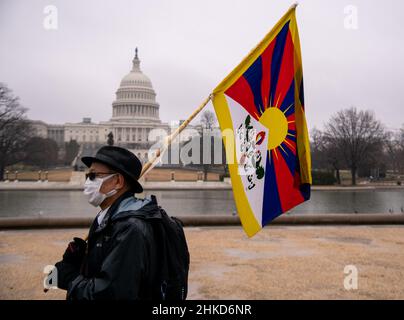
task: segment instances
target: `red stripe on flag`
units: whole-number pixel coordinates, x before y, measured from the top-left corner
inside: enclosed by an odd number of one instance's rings
[[[287,121],[290,122],[295,121],[295,113],[294,112],[287,117]]]
[[[299,189],[299,176],[292,176],[288,167],[282,155],[282,153],[278,152],[278,158],[274,157],[275,161],[274,166],[275,164],[276,179],[278,186],[278,191],[281,204],[283,212],[284,212],[305,201]]]
[[[279,76],[274,102],[277,103],[277,108],[281,105],[290,87],[291,83],[294,78],[294,47],[293,42],[291,36],[290,29],[288,32],[285,44]]]
[[[276,40],[273,40],[269,46],[265,49],[261,56],[262,66],[262,73],[261,90],[261,94],[263,101],[264,105],[264,109],[270,107],[272,102],[270,101],[271,97],[269,97],[269,94],[271,82],[271,64],[273,53],[273,52],[275,45]]]
[[[288,130],[292,130],[296,131],[296,130],[295,113],[292,114],[286,118],[288,122]]]
[[[247,112],[257,120],[258,120],[257,111],[254,101],[254,96],[248,83],[246,79],[242,75],[231,87],[226,90],[225,94],[227,95],[237,102],[246,109]]]
[[[296,143],[294,141],[290,140],[287,138],[285,138],[284,142],[284,146],[285,144],[293,154],[296,155]]]

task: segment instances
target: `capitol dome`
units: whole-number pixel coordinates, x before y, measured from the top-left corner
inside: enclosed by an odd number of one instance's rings
[[[129,121],[156,122],[160,122],[159,115],[159,105],[156,101],[156,94],[153,88],[150,78],[143,73],[140,68],[140,60],[138,56],[138,49],[136,48],[134,59],[132,61],[132,70],[121,79],[120,86],[116,93],[116,99],[113,103],[113,116],[111,120],[118,121]]]
[[[145,74],[141,72],[140,67],[140,61],[138,57],[137,50],[136,53],[135,57],[132,62],[133,64],[132,70],[121,80],[120,87],[141,87],[152,88],[152,84],[149,78]]]

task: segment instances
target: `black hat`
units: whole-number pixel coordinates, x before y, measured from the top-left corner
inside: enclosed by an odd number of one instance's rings
[[[122,174],[127,178],[130,179],[130,183],[132,187],[133,192],[138,193],[143,192],[143,188],[138,181],[142,168],[142,163],[133,153],[126,149],[120,147],[112,146],[104,146],[97,151],[95,157],[91,157],[87,156],[80,159],[89,168],[93,162],[99,162],[107,165],[118,172]]]

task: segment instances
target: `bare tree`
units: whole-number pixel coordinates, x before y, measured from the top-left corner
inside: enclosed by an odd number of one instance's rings
[[[212,130],[216,123],[216,117],[215,113],[209,110],[206,110],[202,113],[200,122],[201,122],[203,129],[205,129]],[[209,168],[211,167],[211,164],[207,164],[202,161],[202,162],[204,181],[207,181]],[[202,142],[201,144],[201,155],[204,155],[202,154],[208,150],[203,150]],[[211,143],[213,138],[209,135],[205,137],[204,135],[204,139],[211,139]]]
[[[6,166],[14,164],[20,161],[24,158],[24,150],[27,142],[32,135],[32,130],[30,125],[25,116],[27,109],[21,106],[19,102],[19,98],[13,95],[11,90],[4,84],[0,82],[0,180],[3,180],[4,172]]]
[[[71,140],[69,142],[65,142],[65,149],[64,164],[66,165],[70,165],[76,157],[79,151],[80,147],[76,140],[69,139]]]
[[[52,166],[56,165],[58,161],[58,148],[57,143],[53,139],[38,137],[32,137],[26,145],[25,150],[25,158],[23,159],[23,163],[38,167],[42,169],[47,169]]]
[[[312,164],[314,169],[323,169],[330,168],[335,172],[335,176],[338,184],[341,184],[340,171],[343,165],[343,160],[342,156],[335,145],[334,145],[321,130],[313,129],[311,134],[312,138],[311,144],[312,148]]]
[[[401,128],[397,138],[398,142],[398,151],[399,167],[399,171],[400,173],[404,173],[404,123]]]
[[[215,113],[209,110],[207,110],[203,112],[201,116],[201,120],[200,121],[204,129],[212,129],[216,123],[217,120],[216,119]]]
[[[386,134],[382,124],[377,120],[371,111],[359,111],[353,107],[338,112],[332,117],[325,127],[324,137],[328,144],[334,147],[337,154],[342,156],[351,171],[352,184],[356,186],[356,178],[358,167],[365,162],[377,158],[377,155],[383,153],[383,144],[386,139]]]
[[[391,169],[395,172],[400,173],[404,173],[404,124],[398,133],[388,132],[388,138],[386,141],[386,152],[388,156],[387,158],[389,162]]]
[[[323,132],[315,128],[311,131],[310,137],[311,135],[310,147],[311,145],[312,165],[313,169],[322,169],[327,168],[328,164],[325,153],[324,136]]]

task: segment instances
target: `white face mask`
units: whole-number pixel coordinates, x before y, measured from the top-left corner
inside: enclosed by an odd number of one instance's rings
[[[105,181],[117,174],[115,173],[103,178],[95,178],[92,182],[88,177],[86,181],[85,181],[83,193],[88,196],[88,202],[94,206],[97,207],[107,198],[112,196],[117,193],[117,189],[114,189],[110,191],[105,194],[100,192],[100,189],[104,181]]]

